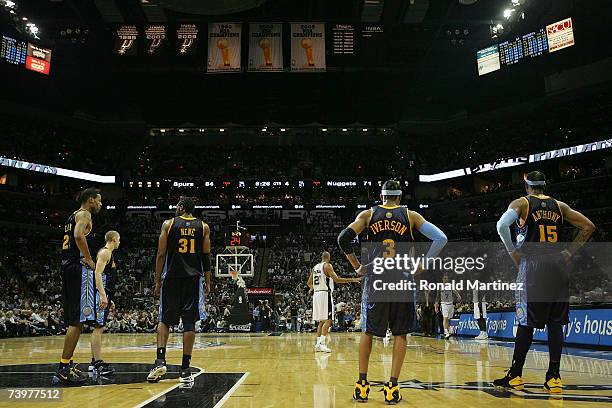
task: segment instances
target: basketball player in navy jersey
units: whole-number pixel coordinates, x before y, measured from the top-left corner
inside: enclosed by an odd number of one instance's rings
[[[89,371],[94,372],[99,375],[108,375],[116,373],[114,368],[113,368],[101,358],[101,351],[102,335],[108,316],[110,305],[115,288],[117,270],[113,251],[119,247],[120,243],[120,234],[116,231],[110,230],[105,235],[105,246],[98,251],[96,262],[95,274],[96,302],[99,306],[96,311],[96,322],[91,337],[91,341],[92,361],[89,367]]]
[[[365,231],[365,241],[381,243],[388,251],[392,251],[396,243],[410,242],[414,241],[413,232],[414,227],[433,242],[425,258],[436,257],[447,242],[446,236],[439,228],[428,222],[419,214],[400,206],[402,192],[400,182],[391,179],[383,184],[381,194],[383,204],[361,212],[353,223],[341,232],[338,238],[338,244],[359,276],[365,274],[365,269],[355,255],[351,244],[357,235]],[[416,314],[414,301],[378,303],[369,303],[366,298],[362,301],[362,332],[359,348],[359,379],[356,383],[353,398],[358,402],[367,402],[370,388],[367,378],[367,374],[373,336],[384,337],[389,327],[394,339],[392,366],[390,380],[383,386],[384,401],[389,404],[398,403],[402,399],[398,381],[406,350],[406,336],[414,326]]]
[[[194,383],[190,367],[190,363],[195,337],[195,322],[206,318],[204,297],[210,290],[211,269],[210,262],[210,230],[208,225],[192,215],[196,205],[192,199],[183,197],[177,205],[175,218],[164,221],[159,238],[157,256],[154,294],[160,297],[159,320],[157,327],[157,356],[154,367],[146,378],[150,382],[158,382],[167,371],[165,358],[166,346],[169,334],[169,326],[177,325],[182,319],[183,327],[183,353],[180,376],[180,383]]]
[[[545,175],[537,170],[525,175],[526,195],[513,201],[497,223],[497,230],[513,261],[519,268],[518,280],[523,284],[523,290],[516,292],[516,310],[518,322],[512,366],[504,377],[494,381],[494,385],[521,391],[524,387],[522,372],[526,357],[531,345],[535,328],[542,329],[548,327],[549,367],[545,377],[544,388],[551,393],[562,393],[562,384],[560,374],[560,363],[563,341],[562,325],[569,323],[568,281],[566,261],[589,239],[595,230],[594,224],[581,213],[572,209],[566,204],[544,194],[546,183]],[[565,221],[580,229],[573,242],[563,251],[555,244],[558,240],[561,227]],[[509,227],[515,223],[519,226],[519,234],[525,238],[519,249],[512,241]],[[534,292],[541,298],[534,299]]]
[[[58,369],[54,376],[54,382],[63,385],[70,386],[84,384],[88,378],[72,362],[72,358],[81,333],[83,323],[89,321],[95,321],[95,312],[96,308],[94,290],[95,290],[94,271],[95,265],[89,249],[88,236],[92,230],[92,214],[97,214],[102,206],[102,199],[99,189],[89,188],[81,192],[79,197],[80,208],[70,215],[65,225],[61,254],[62,262],[62,295],[65,323],[67,327],[62,354]]]

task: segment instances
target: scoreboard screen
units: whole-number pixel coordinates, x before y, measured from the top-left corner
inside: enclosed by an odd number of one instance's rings
[[[539,56],[548,51],[548,43],[545,29],[543,28],[538,31],[529,33],[523,36],[522,39],[523,52],[526,57],[528,56],[532,58]]]
[[[512,41],[506,41],[499,44],[499,49],[501,65],[511,65],[517,63],[524,58],[524,51],[522,43],[521,38],[517,38]]]
[[[46,48],[40,47],[30,43],[28,43],[26,54],[26,61],[25,68],[32,71],[47,75],[49,75],[51,64],[51,50]]]
[[[26,42],[17,40],[13,38],[5,36],[2,36],[2,40],[0,48],[0,58],[7,62],[12,64],[21,65],[25,64],[26,60],[26,56],[27,46]]]

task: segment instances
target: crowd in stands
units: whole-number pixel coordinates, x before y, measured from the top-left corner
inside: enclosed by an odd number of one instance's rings
[[[454,129],[448,131],[433,140],[429,138],[418,139],[416,148],[422,173],[428,174],[474,166],[499,160],[513,158],[606,139],[612,132],[612,118],[609,113],[612,109],[612,100],[609,89],[581,98],[571,103],[543,103],[528,112],[491,120],[476,125],[457,124]]]
[[[78,131],[52,125],[0,117],[0,133],[12,137],[0,138],[0,156],[106,174],[124,172],[135,178],[194,177],[235,180],[261,177],[263,168],[266,179],[375,178],[384,179],[407,173],[414,159],[405,147],[379,145],[344,148],[324,146],[197,146],[187,144],[170,149],[166,143],[155,143],[144,147],[140,144],[95,137],[85,137]],[[0,186],[0,310],[0,337],[62,334],[63,312],[60,299],[59,254],[62,224],[77,205],[62,183],[31,182]],[[306,215],[303,220],[285,219],[276,211],[238,212],[223,220],[209,219],[214,255],[224,246],[224,228],[239,219],[244,223],[275,224],[267,239],[258,239],[255,270],[260,274],[259,285],[273,287],[275,295],[266,300],[251,299],[251,314],[256,325],[266,330],[313,330],[311,303],[306,284],[312,266],[318,262],[322,250],[331,251],[333,268],[340,277],[354,273],[336,245],[336,236],[355,216],[356,206],[344,210]],[[416,144],[418,163],[425,174],[603,139],[611,134],[609,98],[603,97],[582,104],[590,109],[573,110],[574,105],[545,107],[512,119],[470,127],[462,126],[441,138],[422,138]],[[152,294],[152,274],[161,218],[150,213],[124,211],[125,204],[137,197],[140,203],[157,202],[162,209],[184,192],[180,188],[162,191],[132,190],[114,201],[115,210],[105,208],[94,219],[93,246],[100,249],[103,232],[113,228],[122,234],[122,245],[116,252],[119,267],[118,282],[107,330],[112,332],[151,333],[158,319],[156,301]],[[499,242],[494,223],[512,200],[524,194],[523,180],[510,169],[434,184],[429,193],[411,198],[412,185],[407,190],[408,204],[444,230],[451,241]],[[612,229],[612,164],[606,151],[543,163],[549,182],[547,193],[584,212],[598,227],[593,241],[609,242]],[[305,204],[359,202],[371,204],[378,199],[378,186],[366,189],[332,189],[239,191],[235,189],[199,191],[198,199],[206,202],[233,203],[281,202]],[[571,274],[571,303],[609,302],[612,298],[612,286],[605,270],[585,253],[576,260],[582,267]],[[197,326],[198,331],[224,331],[227,327],[235,288],[229,279],[216,279],[205,309],[209,318]],[[356,330],[361,319],[361,287],[357,284],[337,285],[334,297],[338,308],[336,330]],[[513,298],[491,297],[491,308],[512,308]],[[470,293],[463,293],[457,311],[471,310]],[[136,166],[121,167],[132,152],[137,160]],[[501,250],[498,262],[511,262]],[[416,207],[421,202],[430,204],[425,209]],[[206,162],[202,160],[202,150],[206,150]]]

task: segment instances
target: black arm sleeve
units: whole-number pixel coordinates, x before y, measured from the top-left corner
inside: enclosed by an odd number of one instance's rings
[[[211,266],[210,253],[203,253],[202,258],[203,273],[204,272],[210,272],[211,270]]]
[[[355,231],[349,227],[342,230],[337,239],[338,244],[343,253],[349,255],[347,254],[355,253],[352,247],[352,243],[356,236]]]

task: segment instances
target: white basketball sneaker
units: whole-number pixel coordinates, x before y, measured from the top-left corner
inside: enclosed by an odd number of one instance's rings
[[[477,340],[484,340],[488,339],[488,334],[485,332],[480,332],[480,334],[474,338]]]
[[[331,353],[331,349],[330,348],[323,344],[322,343],[319,347],[319,351],[326,353]]]

